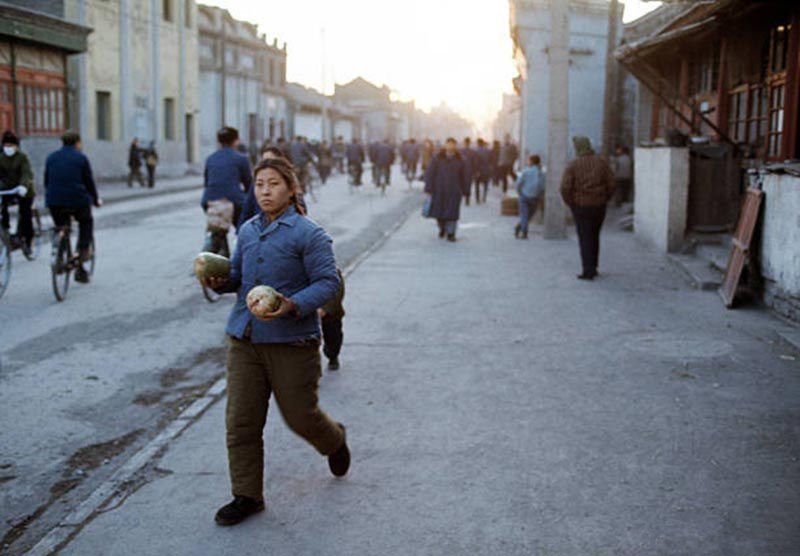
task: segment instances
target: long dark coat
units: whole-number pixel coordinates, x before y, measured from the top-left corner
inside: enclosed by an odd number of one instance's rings
[[[453,157],[447,157],[443,150],[438,155],[434,156],[425,174],[425,192],[431,194],[431,206],[429,217],[441,220],[454,221],[459,219],[461,198],[469,192],[471,182],[468,165],[460,153],[456,152]]]

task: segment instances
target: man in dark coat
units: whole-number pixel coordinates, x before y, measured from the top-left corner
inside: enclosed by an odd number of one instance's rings
[[[582,280],[593,280],[597,275],[600,233],[605,216],[607,202],[613,197],[615,186],[613,173],[604,158],[594,153],[589,139],[584,136],[575,136],[573,140],[576,156],[567,166],[563,175],[561,186],[561,194],[564,201],[571,209],[574,219],[578,236],[583,270],[578,278]]]
[[[353,138],[351,143],[347,146],[347,154],[348,170],[353,177],[353,185],[361,185],[361,180],[363,169],[363,165],[365,158],[364,148],[359,143],[358,138]]]
[[[478,148],[474,150],[475,173],[475,194],[476,202],[480,204],[481,202],[485,203],[487,198],[489,181],[491,176],[491,153],[487,147],[487,143],[481,138],[478,138]],[[481,194],[481,185],[483,186]]]
[[[469,190],[471,177],[469,165],[458,151],[455,139],[448,138],[444,148],[438,155],[434,156],[426,172],[425,179],[425,192],[431,195],[428,217],[437,219],[440,239],[446,237],[448,241],[456,242],[456,228],[460,213],[461,198],[466,195]]]
[[[142,152],[139,146],[138,138],[134,137],[129,148],[129,158],[128,160],[129,172],[127,180],[128,187],[132,187],[134,178],[137,180],[141,187],[145,187],[144,179],[141,172],[142,160],[141,161]]]
[[[46,160],[44,174],[44,182],[46,193],[46,204],[57,229],[69,226],[73,217],[79,224],[78,244],[79,264],[75,273],[75,281],[85,283],[89,282],[89,275],[82,264],[90,259],[93,240],[93,226],[92,205],[99,208],[103,204],[95,185],[89,160],[81,151],[81,139],[79,133],[68,131],[62,135],[62,148],[51,153]]]
[[[377,141],[372,141],[367,148],[367,155],[369,160],[371,164],[372,180],[373,184],[377,186],[379,182],[379,168],[377,164],[377,150],[380,143]]]

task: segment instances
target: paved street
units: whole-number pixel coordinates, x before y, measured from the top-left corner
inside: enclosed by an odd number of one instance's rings
[[[74,528],[62,554],[285,555],[464,554],[485,555],[795,555],[800,542],[800,353],[778,335],[792,328],[757,308],[725,311],[716,295],[691,289],[663,257],[638,246],[632,235],[606,229],[599,279],[591,284],[574,280],[579,267],[576,241],[513,240],[513,219],[498,216],[497,189],[487,206],[465,208],[458,244],[437,240],[433,224],[416,214],[349,276],[342,371],[322,377],[321,407],[346,424],[354,463],[345,480],[333,480],[322,457],[288,430],[273,407],[267,427],[267,511],[232,529],[214,525],[213,512],[229,499],[222,402],[214,403],[148,464],[147,471]],[[153,428],[183,391],[220,377],[219,346],[228,303],[204,304],[189,274],[188,263],[200,240],[200,214],[188,197],[184,206],[145,216],[137,211],[105,217],[97,282],[90,288],[76,288],[64,305],[49,300],[44,263],[23,265],[2,303],[20,325],[4,333],[2,407],[21,426],[2,428],[4,474],[19,477],[3,484],[3,509],[21,507],[70,469],[67,460],[77,447]],[[349,197],[343,187],[331,186],[330,213],[324,195],[311,210],[336,236],[339,258],[371,221],[385,221],[411,197],[394,188],[386,200],[372,194]],[[89,480],[64,497],[74,504]],[[148,432],[135,436],[129,454]],[[102,464],[90,474],[102,476]]]
[[[200,178],[165,181],[154,192],[111,184],[100,191],[110,203],[95,212],[98,261],[92,285],[71,284],[65,303],[56,303],[50,284],[49,246],[44,246],[39,260],[28,262],[15,252],[11,284],[0,302],[4,325],[0,331],[0,403],[3,425],[0,430],[0,536],[14,554],[49,530],[133,454],[223,374],[223,323],[232,303],[232,297],[213,305],[206,303],[192,273],[192,259],[203,243],[204,216],[199,206]],[[378,240],[410,210],[417,210],[422,195],[399,183],[383,198],[372,185],[350,193],[344,176],[336,176],[309,201],[310,213],[333,234],[338,261],[346,265]]]

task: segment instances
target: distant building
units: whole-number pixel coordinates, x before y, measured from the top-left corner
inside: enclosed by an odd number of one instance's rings
[[[333,104],[331,98],[311,88],[308,88],[296,83],[289,83],[288,87],[290,111],[292,119],[291,136],[302,136],[311,141],[331,140],[332,134],[332,123],[329,115]]]
[[[390,98],[391,90],[385,85],[379,87],[360,77],[344,85],[335,85],[334,101],[336,106],[353,112],[359,115],[362,121],[363,129],[362,139],[368,142],[385,139],[400,140],[401,124],[401,118],[395,110]]]
[[[569,90],[563,93],[568,95],[569,123],[568,132],[570,137],[579,134],[588,136],[598,148],[602,142],[604,94],[605,89],[609,4],[608,0],[569,0]],[[549,61],[547,52],[550,39],[549,0],[510,0],[511,33],[520,78],[519,89],[521,100],[521,153],[540,153],[546,158],[548,148],[549,86]]]
[[[63,2],[53,1],[45,3],[40,2],[42,11],[30,10],[31,1],[21,1],[0,4],[0,134],[7,129],[13,130],[22,138],[22,147],[31,159],[37,185],[41,187],[42,171],[46,155],[60,145],[59,137],[69,127],[74,125],[76,114],[71,110],[68,63],[69,57],[86,51],[90,28],[64,21]]]
[[[493,139],[503,141],[506,135],[510,136],[515,143],[519,143],[521,136],[521,100],[518,94],[503,94],[502,106],[497,115],[492,127],[492,133]]]
[[[195,119],[197,108],[197,51],[196,8],[194,0],[121,0],[117,2],[100,2],[80,0],[66,3],[65,15],[68,20],[92,27],[93,33],[89,35],[87,52],[69,59],[69,87],[76,92],[74,103],[77,120],[74,127],[80,131],[83,141],[83,148],[91,160],[95,174],[100,178],[119,178],[127,173],[128,147],[134,135],[144,145],[154,140],[159,157],[157,175],[166,176],[182,175],[197,164],[197,135]]]
[[[287,52],[285,43],[279,48],[276,38],[270,45],[254,24],[234,19],[227,10],[201,4],[198,11],[200,94],[200,150],[202,159],[216,149],[216,131],[225,125],[237,127],[242,143],[257,148],[267,139],[290,136],[286,75]]]

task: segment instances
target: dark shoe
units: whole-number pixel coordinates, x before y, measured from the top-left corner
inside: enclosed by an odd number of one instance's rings
[[[439,231],[439,235],[438,236],[440,239],[445,237],[445,231],[444,229],[440,229]]]
[[[521,239],[526,240],[528,239],[528,232],[522,232],[521,237]]]
[[[456,242],[456,238],[455,234],[448,234],[447,237],[447,241],[452,242]]]
[[[515,238],[519,238],[520,236],[521,228],[519,224],[518,223],[515,227],[514,234]]]
[[[341,429],[345,436],[342,446],[334,453],[328,456],[328,461],[330,470],[335,477],[343,477],[348,471],[350,464],[350,454],[346,440],[346,428],[340,423],[336,423]]]
[[[595,275],[596,274],[588,273],[585,272],[581,274],[576,277],[580,280],[583,280],[590,281],[594,279]]]
[[[228,504],[220,508],[215,515],[215,521],[218,525],[225,526],[231,526],[239,523],[251,515],[263,511],[265,507],[263,500],[259,501],[245,496],[235,496],[234,500]]]
[[[76,282],[83,283],[89,283],[90,279],[87,271],[83,267],[80,263],[76,268],[74,277]]]
[[[328,368],[329,371],[338,371],[340,368],[340,364],[337,357],[337,359],[333,359],[329,361]]]

